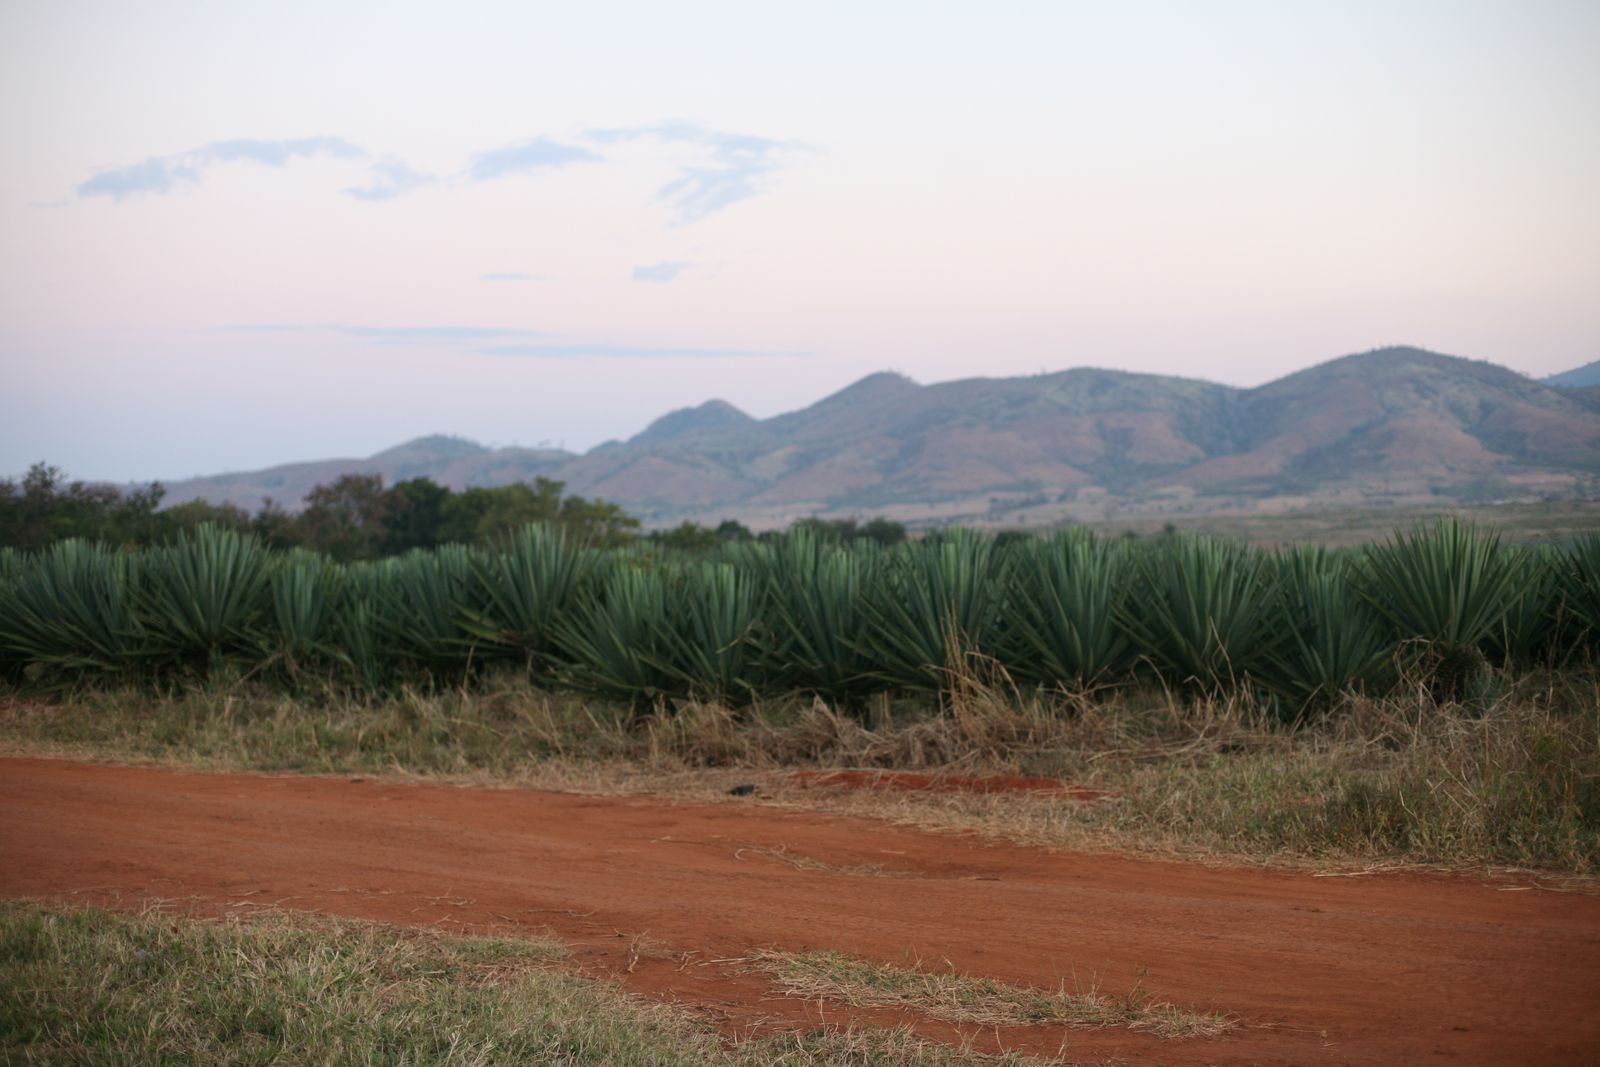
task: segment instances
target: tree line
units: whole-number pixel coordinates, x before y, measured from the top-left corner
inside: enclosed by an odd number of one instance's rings
[[[453,543],[489,546],[534,522],[558,527],[579,542],[610,548],[643,539],[667,549],[702,554],[730,542],[758,540],[757,534],[732,519],[713,527],[687,521],[676,527],[643,533],[640,521],[613,502],[566,493],[563,481],[543,478],[496,487],[469,487],[458,492],[422,476],[386,486],[380,474],[348,474],[308,491],[301,511],[292,513],[268,498],[254,513],[231,503],[214,504],[202,499],[161,507],[166,492],[159,482],[126,490],[107,484],[69,480],[58,468],[39,462],[20,479],[0,479],[0,546],[33,551],[73,537],[130,548],[162,544],[205,523],[253,535],[268,548],[305,548],[344,562],[381,558]],[[866,521],[811,518],[796,522],[824,540],[843,543],[869,541],[888,546],[907,539],[903,524],[880,518]]]

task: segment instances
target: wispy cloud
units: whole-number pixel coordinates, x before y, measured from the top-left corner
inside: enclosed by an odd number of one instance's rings
[[[369,168],[370,180],[368,185],[348,187],[342,191],[353,198],[369,201],[386,201],[433,182],[433,176],[415,171],[404,162],[389,156],[372,164]]]
[[[367,340],[382,344],[415,344],[424,343],[497,341],[548,336],[542,331],[519,328],[486,327],[446,325],[400,327],[344,324],[241,324],[222,327],[230,332],[265,333],[326,333]]]
[[[541,136],[475,155],[468,173],[473,180],[484,181],[543,169],[558,168],[575,162],[601,162],[603,157],[587,148],[563,143]]]
[[[364,150],[341,138],[313,137],[284,140],[259,140],[245,139],[213,142],[190,151],[164,156],[155,156],[130,166],[101,171],[79,184],[76,190],[79,197],[105,196],[117,201],[136,194],[168,195],[184,186],[199,183],[206,171],[219,163],[248,162],[280,169],[293,159],[323,156],[344,159],[362,159],[368,156]]]
[[[772,175],[784,165],[786,155],[806,148],[799,143],[706,129],[694,123],[676,120],[638,127],[588,130],[584,137],[601,145],[645,139],[698,146],[706,152],[707,163],[682,167],[677,178],[658,189],[657,198],[672,208],[676,224],[684,225],[698,221],[765,190]]]
[[[679,358],[761,358],[805,355],[801,352],[679,347],[631,346],[621,345],[574,343],[552,343],[523,345],[490,345],[476,349],[476,353],[497,356],[556,359],[599,358],[634,359]]]
[[[147,158],[140,162],[94,173],[74,189],[78,198],[104,197],[117,201],[142,194],[167,195],[201,182],[216,165],[241,162],[281,169],[294,159],[320,157],[367,162],[368,180],[342,189],[346,196],[368,202],[386,202],[439,180],[390,155],[376,156],[341,137],[311,137],[280,140],[242,139],[215,141],[185,152]],[[675,225],[697,222],[764,191],[794,153],[808,150],[801,143],[708,129],[692,122],[674,120],[636,127],[587,130],[579,139],[597,147],[640,141],[689,147],[690,163],[679,167],[676,176],[657,190],[657,199],[668,207]],[[568,143],[540,135],[474,155],[462,177],[473,183],[561,168],[576,163],[604,163],[607,157],[585,144]],[[665,263],[640,267],[633,276],[640,281],[672,281],[688,265]]]
[[[631,275],[633,280],[639,282],[664,283],[675,281],[691,264],[686,262],[669,261],[648,265],[641,265],[634,268]]]

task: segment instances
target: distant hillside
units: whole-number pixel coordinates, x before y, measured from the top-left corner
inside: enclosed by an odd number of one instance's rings
[[[435,435],[415,439],[364,459],[334,459],[285,465],[252,472],[226,473],[168,483],[164,501],[169,505],[199,498],[254,509],[267,498],[288,509],[297,511],[308,490],[347,474],[381,474],[387,484],[423,476],[458,489],[470,486],[494,486],[553,473],[575,457],[571,453],[555,450],[503,449],[491,450],[473,442],[443,435]]]
[[[1562,388],[1563,395],[1595,411],[1600,411],[1600,384],[1573,388]]]
[[[1574,388],[1600,386],[1600,359],[1577,368],[1544,378],[1543,383],[1559,388]]]
[[[1407,348],[1389,348],[1337,359],[1248,391],[1198,380],[1083,368],[1023,378],[963,380],[924,386],[895,374],[876,373],[804,409],[759,421],[720,400],[669,413],[627,442],[610,442],[581,455],[552,450],[488,449],[456,438],[424,437],[366,459],[326,461],[175,483],[168,487],[170,502],[202,497],[254,507],[266,495],[290,507],[313,485],[345,472],[382,473],[388,481],[424,475],[456,488],[548,476],[566,481],[570,491],[613,500],[654,523],[732,517],[763,527],[810,515],[886,514],[907,521],[1044,522],[1122,514],[1200,513],[1221,510],[1282,510],[1313,506],[1600,495],[1600,414],[1580,392],[1571,395],[1498,366]]]

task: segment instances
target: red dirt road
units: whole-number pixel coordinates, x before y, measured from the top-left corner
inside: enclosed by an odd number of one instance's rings
[[[981,1041],[1034,1051],[1087,1059],[1116,1056],[1133,1063],[1204,1064],[1600,1063],[1600,897],[1469,878],[1411,874],[1344,878],[1045,851],[767,807],[284,776],[220,775],[30,759],[0,759],[0,894],[137,904],[154,896],[216,912],[266,905],[402,923],[554,931],[589,972],[617,975],[628,988],[705,1008],[735,1032],[769,1021],[816,1023],[819,1006],[777,998],[765,978],[729,961],[759,947],[830,948],[894,963],[914,959],[1020,984],[1130,991],[1139,975],[1152,998],[1232,1014],[1241,1025],[1224,1037],[1165,1040],[1125,1031],[1028,1028],[984,1033]],[[629,949],[639,934],[668,947],[641,955]],[[921,1023],[924,1032],[949,1037],[953,1028]]]

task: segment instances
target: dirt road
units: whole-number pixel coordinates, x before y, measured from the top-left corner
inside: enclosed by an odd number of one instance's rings
[[[1138,980],[1152,998],[1232,1014],[1241,1025],[1225,1037],[1165,1040],[1126,1031],[986,1030],[979,1043],[1054,1053],[1085,1059],[1116,1056],[1133,1063],[1203,1064],[1600,1063],[1600,896],[1551,892],[1509,882],[1414,874],[1346,878],[1052,852],[747,804],[693,805],[657,800],[283,776],[219,775],[30,759],[0,759],[0,895],[58,897],[135,905],[151,897],[196,903],[208,912],[274,906],[410,924],[550,930],[569,943],[586,971],[618,976],[628,988],[700,1007],[734,1033],[771,1021],[812,1023],[846,1017],[814,1004],[779,999],[766,979],[733,961],[759,947],[836,949],[888,962],[922,961],[1019,984],[1128,992]],[[951,1036],[953,1028],[913,1019],[928,1034]],[[659,947],[639,955],[640,934]]]

